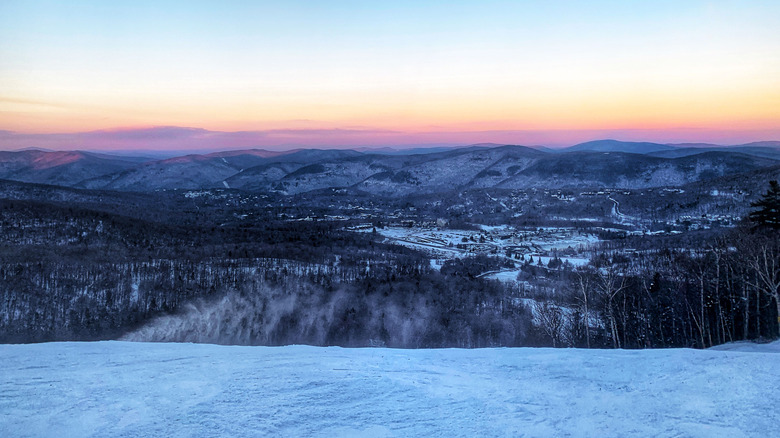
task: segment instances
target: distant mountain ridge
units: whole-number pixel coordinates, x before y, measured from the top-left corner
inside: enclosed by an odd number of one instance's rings
[[[96,153],[77,151],[54,151],[28,150],[24,151],[8,152],[0,151],[0,178],[26,182],[42,183],[67,186],[74,186],[85,179],[117,172],[136,166],[146,160],[142,158],[124,157]]]
[[[452,148],[425,148],[398,153],[366,150],[362,152],[350,149],[297,149],[286,151],[250,149],[186,155],[158,160],[79,151],[49,152],[35,150],[0,153],[0,179],[92,189],[145,192],[154,190],[227,188],[295,194],[330,188],[346,188],[383,196],[403,196],[411,194],[435,193],[472,188],[550,188],[598,186],[632,188],[688,184],[777,166],[780,162],[780,142],[761,142],[738,146],[682,145],[665,145],[657,143],[598,140],[554,151],[523,146],[483,144]]]
[[[671,151],[695,149],[706,149],[732,151],[737,150],[743,151],[753,149],[761,151],[768,149],[776,150],[780,151],[780,141],[764,141],[732,145],[723,145],[708,143],[672,143],[666,144],[662,143],[622,141],[610,139],[604,139],[580,143],[576,145],[559,149],[548,149],[546,150],[561,152],[584,151],[607,152],[622,152],[644,154],[656,154]]]
[[[604,152],[624,152],[644,154],[654,152],[674,149],[674,147],[669,145],[656,143],[644,142],[627,142],[609,139],[604,140],[599,140],[582,143],[566,148],[559,150],[567,152],[583,151]]]

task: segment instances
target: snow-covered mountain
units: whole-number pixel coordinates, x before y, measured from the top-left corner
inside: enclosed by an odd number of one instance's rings
[[[259,347],[113,342],[0,345],[0,431],[4,437],[77,436],[81,437],[144,436],[218,437],[223,436],[449,436],[567,436],[614,437],[637,436],[756,437],[780,436],[780,379],[780,344],[728,344],[708,350],[674,349],[652,350],[596,350],[516,348],[463,350],[459,349],[417,350],[320,348],[303,346]]]
[[[75,151],[55,151],[27,150],[11,152],[0,151],[0,179],[7,179],[25,182],[53,184],[54,185],[73,186],[86,179],[113,174],[133,167],[146,160],[142,157],[123,157],[89,152]]]
[[[520,146],[479,145],[434,152],[399,154],[372,153],[368,151],[307,149],[279,152],[252,149],[186,156],[144,162],[140,159],[79,152],[51,152],[35,151],[0,153],[0,178],[81,188],[143,192],[164,189],[236,188],[252,191],[271,191],[294,194],[330,188],[351,188],[374,195],[391,196],[437,193],[474,188],[557,188],[601,186],[631,188],[679,185],[758,170],[780,164],[780,150],[768,143],[755,146],[719,147],[676,147],[651,143],[635,143],[604,140],[585,143],[554,152]]]

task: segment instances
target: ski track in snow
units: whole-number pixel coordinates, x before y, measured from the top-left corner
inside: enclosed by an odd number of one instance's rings
[[[202,437],[223,436],[533,436],[622,436],[703,437],[780,436],[780,342],[764,346],[733,344],[724,348],[702,351],[678,349],[636,351],[520,348],[516,349],[436,350],[353,349],[298,346],[260,347],[113,342],[0,345],[0,437],[145,436]]]

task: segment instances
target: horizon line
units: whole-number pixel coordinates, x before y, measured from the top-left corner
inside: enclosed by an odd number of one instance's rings
[[[98,152],[201,153],[248,149],[262,149],[270,151],[288,151],[292,149],[339,149],[362,150],[392,149],[396,150],[483,145],[515,145],[536,148],[560,149],[588,142],[609,140],[637,143],[653,143],[667,145],[705,144],[709,146],[735,146],[759,142],[777,142],[780,137],[780,128],[759,130],[683,128],[667,129],[570,129],[451,131],[435,131],[411,132],[363,127],[304,129],[272,129],[262,130],[216,131],[195,127],[163,125],[165,126],[121,127],[70,133],[26,133],[0,129],[0,150],[17,151],[33,149],[58,151],[75,150]]]

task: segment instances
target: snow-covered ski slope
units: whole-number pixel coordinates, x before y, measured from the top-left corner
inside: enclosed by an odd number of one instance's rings
[[[303,346],[255,347],[115,342],[0,345],[0,436],[105,437],[332,436],[556,436],[619,437],[632,436],[701,437],[780,436],[780,343],[758,346],[746,344],[704,351],[682,349],[633,351],[554,349],[409,350],[320,348]]]

